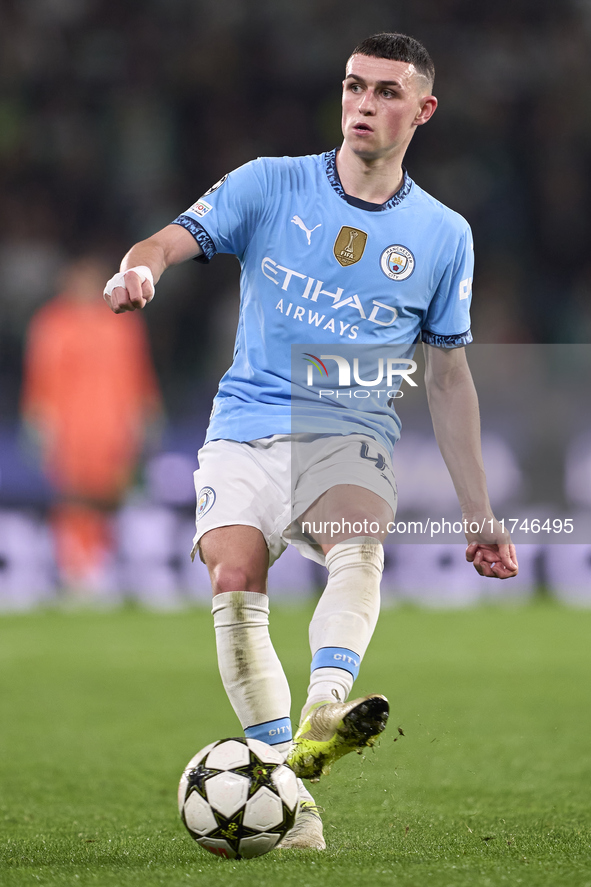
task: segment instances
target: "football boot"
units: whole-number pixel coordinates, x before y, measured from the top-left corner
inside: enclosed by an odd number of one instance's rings
[[[385,728],[389,714],[389,703],[383,695],[370,695],[344,703],[337,702],[317,703],[307,713],[294,738],[294,743],[287,756],[287,761],[298,777],[317,782],[320,777],[329,773],[334,763],[347,753],[354,751],[362,753],[363,749],[373,746],[379,736]]]
[[[300,779],[298,781],[299,791],[298,814],[294,825],[278,845],[278,849],[299,849],[326,850],[326,845],[323,835],[323,825],[319,810],[312,796],[307,790]]]

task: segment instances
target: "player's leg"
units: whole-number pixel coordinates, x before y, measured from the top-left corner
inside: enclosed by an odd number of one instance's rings
[[[266,584],[269,563],[278,557],[286,545],[278,528],[285,526],[290,510],[290,443],[267,440],[245,444],[229,441],[216,441],[205,446],[199,454],[200,468],[195,477],[198,502],[194,553],[199,549],[210,573],[214,593],[213,608],[220,673],[231,703],[247,736],[262,739],[285,753],[291,744],[290,691],[281,665],[272,646],[269,634],[269,611]],[[300,781],[300,790],[298,826],[283,840],[281,847],[325,849],[321,820],[313,800]]]
[[[202,558],[208,568],[212,584],[214,624],[220,674],[227,694],[247,737],[260,739],[286,752],[291,742],[290,691],[283,669],[272,644],[269,633],[269,606],[266,590],[269,552],[261,530],[251,526],[234,525],[215,528],[205,533],[199,543]]]
[[[310,625],[309,637],[312,656],[311,679],[290,761],[300,776],[315,779],[328,772],[335,761],[349,751],[372,744],[385,727],[389,710],[387,701],[383,696],[375,695],[346,702],[376,625],[380,606],[380,584],[383,567],[382,543],[388,522],[393,519],[393,509],[386,500],[371,490],[352,485],[337,485],[324,493],[302,516],[300,523],[315,529],[339,522],[344,529],[328,537],[320,531],[314,534],[325,555],[329,578]],[[354,535],[359,529],[367,535]]]
[[[200,541],[201,556],[208,567],[212,584],[214,621],[220,674],[227,694],[247,737],[262,739],[286,754],[291,745],[290,690],[282,667],[273,647],[269,633],[269,607],[266,592],[269,552],[261,531],[251,526],[229,526],[214,529],[204,534]],[[281,848],[325,850],[322,821],[313,797],[299,780],[299,811],[295,826],[282,841]]]
[[[311,679],[302,716],[316,703],[336,699],[344,702],[348,697],[376,625],[380,607],[380,585],[383,568],[383,548],[381,543],[387,523],[393,519],[392,509],[386,501],[371,491],[355,485],[338,485],[325,492],[301,518],[315,527],[338,521],[345,529],[330,536],[322,533],[315,534],[316,541],[322,545],[328,574],[328,581],[310,624],[309,637],[313,659]]]

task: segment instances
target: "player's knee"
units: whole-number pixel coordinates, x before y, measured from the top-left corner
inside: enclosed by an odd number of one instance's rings
[[[392,510],[384,502],[384,507],[373,510],[352,507],[344,512],[341,521],[342,535],[343,539],[363,536],[375,538],[378,545],[387,533],[387,523],[392,520]]]
[[[266,593],[266,575],[258,569],[249,565],[239,565],[220,563],[210,570],[213,594],[217,594],[234,591],[250,591],[262,593]]]

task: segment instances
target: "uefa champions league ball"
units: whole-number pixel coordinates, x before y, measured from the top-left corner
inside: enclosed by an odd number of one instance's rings
[[[204,848],[217,856],[234,859],[258,857],[272,850],[294,825],[298,806],[298,787],[295,772],[285,763],[283,755],[258,739],[232,738],[211,743],[191,759],[181,777],[178,792],[179,811],[183,822],[192,837]]]

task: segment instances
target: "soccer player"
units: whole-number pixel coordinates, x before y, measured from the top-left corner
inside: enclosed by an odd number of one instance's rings
[[[109,592],[109,562],[115,555],[111,515],[120,504],[129,485],[140,455],[147,428],[161,416],[161,399],[144,323],[123,324],[107,312],[101,299],[106,265],[95,256],[82,256],[68,264],[61,273],[61,291],[35,314],[28,331],[22,404],[23,417],[40,442],[45,470],[56,493],[50,516],[61,583],[68,594],[81,599]]]
[[[257,159],[227,175],[171,224],[130,250],[104,293],[115,314],[145,307],[154,295],[154,284],[168,266],[192,258],[207,262],[219,251],[237,255],[241,266],[241,309],[233,364],[221,380],[195,480],[198,493],[196,547],[210,572],[214,596],[213,613],[222,682],[247,736],[265,740],[286,754],[299,777],[318,780],[343,753],[372,744],[387,722],[388,702],[378,695],[347,701],[378,618],[384,532],[397,507],[390,453],[400,430],[395,412],[384,402],[376,411],[346,411],[348,428],[298,438],[296,484],[291,491],[291,345],[304,342],[309,359],[343,345],[400,346],[423,342],[429,403],[437,440],[451,475],[465,520],[492,521],[495,531],[488,540],[470,536],[466,556],[481,575],[505,579],[518,573],[514,548],[495,521],[490,507],[481,455],[477,399],[463,347],[471,341],[469,314],[473,261],[472,237],[467,221],[419,189],[401,165],[412,136],[435,113],[434,66],[424,46],[402,34],[378,34],[359,43],[348,60],[342,95],[343,146],[316,156]],[[311,679],[298,730],[292,744],[289,687],[268,633],[267,570],[291,540],[308,556],[326,564],[329,579],[310,624]],[[323,848],[322,823],[303,785],[298,822],[282,846]],[[342,532],[330,537],[313,529],[334,519],[341,522]],[[371,531],[361,536],[349,529],[357,522]]]

